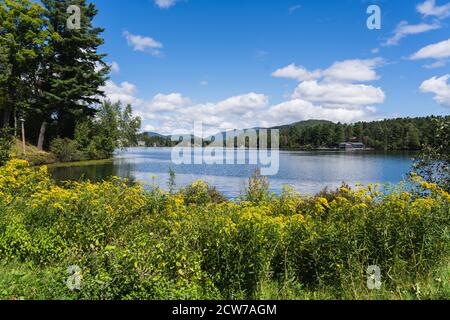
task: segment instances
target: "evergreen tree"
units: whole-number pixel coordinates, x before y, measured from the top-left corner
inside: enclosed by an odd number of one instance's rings
[[[3,115],[2,124],[3,127],[10,126],[13,112],[19,112],[24,115],[28,112],[36,97],[35,86],[36,76],[45,48],[49,33],[46,27],[45,21],[43,17],[44,12],[42,6],[29,0],[2,0],[0,3],[0,40],[2,67],[7,72],[0,79],[3,97],[0,106]]]
[[[38,115],[41,122],[38,147],[42,149],[44,142],[46,124],[54,118],[56,123],[56,134],[65,137],[73,137],[76,124],[78,120],[92,116],[95,112],[94,105],[100,103],[100,99],[103,94],[101,88],[105,83],[109,68],[103,59],[106,55],[98,53],[98,49],[104,42],[100,35],[105,30],[93,26],[92,21],[97,13],[94,3],[88,3],[84,0],[42,0],[45,11],[45,16],[48,20],[49,28],[53,35],[50,39],[50,45],[52,49],[45,62],[45,71],[42,78],[49,79],[41,86],[43,105]],[[80,29],[67,29],[67,21],[71,15],[66,11],[71,4],[79,7],[81,11],[81,18]]]

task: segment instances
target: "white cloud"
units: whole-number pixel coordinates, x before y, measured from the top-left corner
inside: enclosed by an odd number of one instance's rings
[[[426,0],[426,1],[416,6],[418,12],[422,14],[425,17],[433,16],[441,19],[450,16],[450,3],[441,6],[437,6],[435,0]]]
[[[335,62],[334,64],[327,69],[323,70],[308,71],[307,69],[302,66],[298,66],[294,64],[291,64],[283,68],[281,68],[272,73],[272,77],[293,79],[299,81],[312,80],[324,77],[330,80],[343,81],[370,81],[377,80],[378,77],[374,69],[381,65],[383,61],[380,57],[375,59],[361,60],[356,59],[352,60],[347,60]]]
[[[309,71],[303,67],[299,67],[293,64],[275,71],[272,76],[294,79],[300,82],[294,92],[288,100],[269,109],[270,119],[274,119],[278,124],[310,119],[320,119],[344,122],[352,122],[360,120],[368,120],[373,118],[376,111],[375,105],[383,103],[385,99],[385,94],[382,89],[373,86],[359,83],[380,79],[375,69],[383,64],[383,60],[379,58],[363,60],[354,59],[335,62],[329,68],[322,70]]]
[[[146,125],[143,127],[143,131],[146,132],[153,132],[155,131],[155,127],[151,125]]]
[[[282,77],[294,79],[300,82],[292,95],[292,99],[300,99],[329,108],[344,108],[351,109],[365,107],[382,103],[385,98],[384,92],[379,88],[373,86],[355,83],[356,82],[365,82],[377,80],[379,77],[375,70],[378,67],[383,63],[383,59],[377,58],[376,59],[360,60],[356,59],[340,61],[334,63],[328,68],[324,70],[318,70],[311,72],[304,68],[292,64],[284,68],[279,69],[272,74],[275,77]]]
[[[411,60],[428,59],[444,59],[450,57],[450,37],[449,39],[435,44],[429,45],[421,49],[415,53],[410,57]]]
[[[118,63],[114,61],[115,62],[110,63],[106,63],[106,65],[110,67],[110,72],[114,74],[116,74],[120,73],[120,67]],[[99,72],[103,70],[104,68],[104,67],[100,62],[96,62],[95,69],[96,72]]]
[[[301,99],[331,108],[345,108],[349,109],[373,105],[383,103],[385,98],[384,92],[379,88],[361,84],[337,83],[330,83],[324,82],[320,83],[315,80],[300,83],[293,94],[292,98],[297,99]]]
[[[231,112],[237,114],[245,114],[249,110],[255,110],[267,106],[269,101],[268,97],[262,94],[258,94],[253,92],[247,94],[231,97],[225,100],[219,102],[216,106],[221,112]]]
[[[433,62],[434,63],[424,65],[424,68],[429,69],[439,68],[444,66],[448,63],[447,62],[446,60],[440,60]]]
[[[163,134],[186,133],[192,132],[194,122],[202,122],[205,128],[204,136],[209,136],[227,130],[260,127],[268,127],[310,119],[320,119],[343,122],[347,123],[357,121],[374,119],[377,112],[376,106],[384,101],[385,95],[382,89],[361,82],[373,81],[379,78],[375,70],[383,62],[380,58],[369,60],[347,60],[334,63],[328,69],[311,71],[293,64],[274,72],[273,76],[293,79],[298,82],[297,88],[284,102],[276,104],[270,104],[269,97],[261,93],[251,92],[230,97],[217,101],[199,103],[195,102],[179,93],[157,94],[152,99],[144,100],[136,97],[137,89],[132,83],[124,82],[119,85],[109,80],[105,87],[105,93],[110,100],[131,103],[136,114],[143,119],[143,126],[150,131],[155,131]]]
[[[135,85],[128,82],[123,82],[119,85],[108,79],[105,84],[106,85],[100,89],[105,92],[106,99],[112,102],[121,102],[127,104],[137,105],[141,103],[141,100],[135,97],[136,92],[137,94],[137,89]]]
[[[114,61],[113,62],[109,64],[112,73],[116,74],[120,73],[120,67],[118,63]]]
[[[145,52],[149,53],[154,56],[161,56],[162,54],[161,50],[163,47],[162,43],[159,42],[150,37],[146,37],[132,34],[127,31],[126,30],[123,34],[127,41],[129,46],[133,47],[134,51]]]
[[[154,96],[152,100],[147,104],[145,104],[146,109],[150,112],[163,112],[174,111],[182,107],[190,105],[191,103],[190,99],[186,98],[182,94],[178,93],[173,93],[166,95],[162,94],[158,94]]]
[[[394,31],[394,35],[390,38],[384,43],[381,45],[386,46],[390,46],[397,45],[401,39],[405,38],[406,36],[418,34],[434,30],[441,28],[440,24],[436,22],[432,24],[422,23],[414,25],[410,25],[407,21],[401,21]]]
[[[323,76],[336,80],[349,81],[371,81],[376,80],[379,78],[374,69],[382,64],[383,60],[379,58],[374,59],[364,60],[347,60],[334,63],[331,67],[327,69],[323,72]]]
[[[162,9],[167,9],[175,5],[177,1],[178,0],[154,0],[156,6],[157,6]]]
[[[303,67],[301,66],[296,66],[295,64],[291,64],[283,68],[279,69],[272,73],[273,78],[274,77],[281,78],[285,78],[292,79],[300,81],[314,79],[319,78],[321,74],[321,70],[310,72]]]
[[[420,87],[420,90],[425,93],[434,93],[435,95],[433,99],[439,104],[445,107],[450,107],[450,85],[447,81],[450,79],[450,75],[448,74],[438,78],[436,76],[423,82]]]
[[[209,83],[207,82],[209,81],[203,80],[200,82],[201,87],[202,86],[208,86]]]
[[[281,123],[285,124],[304,120],[315,119],[328,120],[330,121],[348,123],[363,120],[368,120],[372,119],[376,109],[370,107],[358,109],[336,108],[332,109],[314,105],[310,102],[300,99],[294,99],[271,107],[268,112],[273,120],[277,123]]]

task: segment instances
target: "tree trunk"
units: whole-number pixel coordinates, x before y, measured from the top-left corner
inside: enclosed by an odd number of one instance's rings
[[[17,111],[18,110],[14,109],[14,137],[17,137],[17,131],[18,127],[17,118]]]
[[[45,135],[47,124],[44,120],[44,122],[42,122],[39,135],[37,147],[38,147],[38,149],[42,151],[43,149],[44,142],[45,138]]]
[[[2,127],[6,128],[9,127],[10,123],[10,121],[12,109],[10,106],[6,106],[3,112],[3,118]]]
[[[23,155],[26,155],[26,145],[25,134],[25,130],[24,121],[21,121],[22,140],[22,143]]]

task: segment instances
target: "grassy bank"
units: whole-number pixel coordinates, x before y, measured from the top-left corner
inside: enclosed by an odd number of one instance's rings
[[[64,162],[60,162],[57,157],[57,156],[50,152],[40,150],[36,147],[27,143],[25,149],[25,154],[23,151],[23,146],[21,141],[17,139],[13,139],[12,149],[11,152],[11,156],[13,159],[24,160],[30,164],[34,166],[42,165],[46,165],[50,168],[55,167],[61,167],[82,166],[95,165],[111,163],[114,159],[88,160],[78,161]]]
[[[26,162],[14,160],[0,170],[0,298],[8,299],[309,299],[442,299],[450,297],[449,277],[450,219],[449,211],[450,195],[436,186],[416,179],[414,190],[407,192],[400,187],[383,193],[375,186],[353,190],[343,187],[333,192],[325,192],[313,197],[302,196],[288,189],[278,197],[267,194],[266,182],[259,179],[252,180],[246,197],[239,202],[227,201],[211,187],[199,182],[172,194],[156,189],[145,193],[140,185],[130,185],[116,178],[102,183],[76,182],[60,187],[52,182],[44,167],[31,169]],[[382,284],[380,290],[368,290],[366,268],[372,265],[380,266]],[[70,290],[67,285],[73,283],[74,279],[80,279],[81,289]]]
[[[28,161],[29,163],[33,165],[51,164],[57,162],[57,157],[53,154],[49,152],[41,151],[36,147],[27,143],[25,147],[25,153],[24,154],[22,142],[17,139],[13,139],[11,154],[12,158],[24,160]]]

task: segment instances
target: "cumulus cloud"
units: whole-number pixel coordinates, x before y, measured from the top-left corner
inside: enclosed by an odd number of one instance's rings
[[[383,103],[385,98],[384,92],[379,88],[361,84],[337,83],[339,82],[329,83],[325,82],[319,83],[317,80],[301,82],[297,88],[296,88],[292,98],[297,99],[301,99],[327,107],[332,108],[345,108],[349,109]]]
[[[450,57],[450,38],[448,39],[438,43],[429,45],[421,49],[415,53],[410,57],[411,60],[428,59],[444,59]]]
[[[436,22],[431,24],[426,23],[422,23],[413,25],[409,25],[407,21],[401,21],[394,31],[393,36],[389,38],[386,42],[381,45],[386,46],[390,46],[397,45],[400,41],[402,39],[408,36],[422,33],[434,30],[441,28],[440,24]]]
[[[177,0],[154,0],[155,5],[162,9],[167,9],[175,5],[177,1]]]
[[[255,110],[268,105],[268,97],[262,94],[258,94],[253,92],[247,94],[231,97],[217,103],[216,107],[223,112],[231,112],[237,114],[244,114],[250,110]]]
[[[444,5],[440,6],[436,5],[436,1],[434,0],[426,0],[426,1],[422,3],[417,5],[416,9],[420,13],[425,17],[436,17],[440,19],[445,18],[450,16],[450,2]]]
[[[265,112],[269,103],[268,97],[264,95],[251,92],[246,94],[234,96],[216,102],[198,103],[194,103],[188,98],[179,93],[163,94],[159,93],[149,100],[144,100],[136,97],[138,87],[128,82],[117,84],[112,81],[108,80],[102,89],[105,93],[105,100],[109,100],[113,102],[121,102],[125,104],[131,104],[136,115],[140,116],[144,122],[144,127],[153,128],[158,132],[165,134],[172,134],[177,131],[182,131],[186,133],[191,132],[194,121],[202,122],[208,129],[204,134],[211,135],[221,131],[237,128],[242,129],[258,125],[265,122],[259,120],[268,116]]]
[[[137,89],[135,85],[125,82],[118,84],[108,80],[104,88],[107,98],[114,102],[119,101],[132,104],[136,114],[142,118],[144,127],[150,130],[169,135],[177,133],[192,133],[194,122],[201,122],[204,126],[204,137],[211,136],[219,132],[235,129],[242,129],[258,127],[270,127],[310,119],[320,119],[347,123],[357,121],[374,119],[377,112],[376,106],[384,101],[385,95],[382,89],[363,83],[379,79],[375,69],[383,63],[381,59],[370,60],[346,60],[333,63],[329,68],[310,71],[302,67],[293,64],[275,71],[272,76],[292,79],[298,82],[296,89],[283,103],[271,104],[267,95],[253,92],[228,97],[218,101],[196,102],[179,93],[157,94],[150,99],[145,100],[137,98]]]
[[[106,99],[114,103],[119,101],[125,104],[139,105],[142,101],[134,96],[137,94],[137,88],[135,85],[128,82],[123,82],[119,85],[109,79],[101,89],[105,93]]]
[[[150,112],[163,112],[174,111],[182,107],[185,107],[191,104],[190,99],[185,97],[179,93],[172,93],[167,95],[161,94],[156,94],[153,98],[149,103],[145,104],[146,109]]]
[[[449,74],[441,77],[434,77],[423,82],[420,87],[420,90],[425,93],[432,93],[435,95],[433,99],[439,104],[445,107],[450,108],[450,85],[448,81],[450,78]]]
[[[125,30],[123,34],[127,41],[129,46],[133,47],[133,51],[145,52],[150,54],[154,56],[162,56],[162,52],[161,49],[163,48],[163,44],[150,37],[146,37],[132,34]]]
[[[311,71],[293,64],[275,71],[271,76],[289,78],[300,82],[288,101],[271,107],[268,112],[271,119],[275,119],[279,123],[287,123],[314,118],[333,121],[348,122],[372,119],[376,111],[375,105],[383,103],[385,99],[385,94],[381,88],[361,83],[380,79],[375,69],[383,64],[383,60],[379,58],[363,60],[356,59],[334,62],[328,69]]]
[[[384,62],[380,57],[375,59],[361,60],[347,60],[334,63],[331,67],[327,69],[322,73],[324,77],[336,80],[348,81],[352,82],[354,81],[363,82],[377,80],[379,77],[374,69],[382,64]]]
[[[278,123],[292,123],[294,118],[297,121],[313,119],[319,119],[345,123],[371,119],[376,111],[376,109],[368,107],[357,109],[349,109],[341,107],[332,109],[314,105],[310,102],[300,99],[294,99],[271,107],[268,112],[273,120]]]
[[[291,64],[283,68],[281,68],[272,73],[273,78],[274,77],[281,78],[285,78],[292,79],[300,81],[313,79],[317,78],[321,76],[321,71],[319,70],[311,72],[310,72],[303,67],[302,66],[298,66],[294,64]]]
[[[302,67],[291,65],[278,70],[272,74],[275,77],[284,77],[294,79],[300,82],[292,95],[292,99],[300,99],[329,108],[345,108],[350,109],[378,104],[383,102],[385,98],[384,92],[379,88],[358,83],[372,81],[379,79],[375,69],[384,63],[382,59],[376,58],[377,59],[357,60],[359,59],[339,61],[334,63],[328,68],[324,70],[318,70],[311,72]]]
[[[299,81],[303,81],[316,79],[324,77],[330,80],[343,81],[370,81],[377,80],[378,77],[374,69],[382,64],[384,62],[380,57],[375,59],[361,60],[356,59],[354,60],[347,60],[335,62],[334,64],[327,69],[323,70],[319,69],[313,71],[309,71],[302,66],[298,66],[294,64],[291,64],[285,67],[278,69],[272,73],[272,77],[292,79]]]

